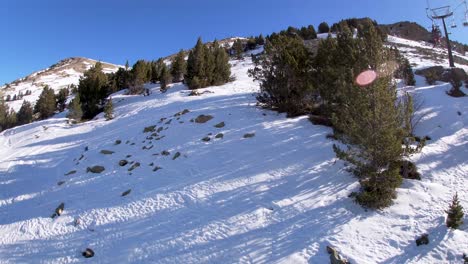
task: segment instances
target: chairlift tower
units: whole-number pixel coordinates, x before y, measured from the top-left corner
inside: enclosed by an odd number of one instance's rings
[[[446,18],[453,16],[453,12],[450,10],[450,6],[443,6],[445,7],[434,8],[436,9],[431,9],[432,13],[431,17],[434,19],[438,19],[442,20],[445,33],[449,58],[449,66],[451,67],[455,67],[454,62],[452,51],[452,49],[449,38],[449,33],[448,33],[445,21]]]

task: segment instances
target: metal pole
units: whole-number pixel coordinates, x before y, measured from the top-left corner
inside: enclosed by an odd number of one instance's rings
[[[449,66],[453,68],[454,66],[455,68],[453,57],[452,50],[449,38],[449,35],[446,27],[445,18],[442,18],[442,20],[444,28],[446,39],[448,52],[449,58]]]

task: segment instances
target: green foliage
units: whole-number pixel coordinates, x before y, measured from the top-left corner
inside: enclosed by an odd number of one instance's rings
[[[69,111],[67,115],[68,118],[78,121],[82,119],[83,113],[81,106],[80,97],[78,93],[69,105]]]
[[[460,89],[463,85],[462,81],[463,81],[462,77],[454,70],[452,69],[449,74],[449,81],[452,87],[448,93],[450,95],[454,97],[461,97],[465,96],[465,93]]]
[[[17,124],[20,125],[31,123],[33,120],[33,109],[31,103],[25,100],[22,105],[17,115]]]
[[[61,112],[65,110],[66,106],[66,102],[67,98],[69,95],[69,90],[66,88],[62,88],[56,96],[56,101],[58,110]]]
[[[161,91],[166,91],[167,87],[167,85],[171,83],[173,77],[169,71],[169,70],[165,64],[162,64],[161,71],[160,75],[161,74],[160,80],[161,88],[160,86]]]
[[[309,25],[308,27],[302,27],[299,32],[299,36],[300,35],[302,39],[306,40],[310,40],[315,39],[317,38],[317,34],[315,29],[313,25]]]
[[[397,104],[396,88],[392,85],[391,76],[385,76],[385,69],[382,69],[382,65],[387,65],[393,58],[388,50],[383,47],[383,43],[374,26],[369,23],[360,30],[357,40],[351,37],[349,27],[345,24],[340,25],[342,32],[338,34],[336,46],[332,54],[330,66],[335,63],[339,65],[334,71],[335,83],[335,92],[329,100],[333,101],[332,114],[332,120],[338,137],[346,146],[345,150],[335,145],[334,150],[338,157],[352,164],[354,174],[360,178],[361,191],[356,197],[356,201],[365,207],[374,208],[382,208],[388,206],[395,197],[395,189],[401,182],[399,167],[394,164],[405,154],[401,143],[407,132],[402,128],[401,105]],[[352,79],[361,71],[369,68],[378,70],[384,75],[367,87],[363,88],[355,85]]]
[[[237,39],[234,43],[232,48],[234,51],[235,57],[238,59],[242,59],[242,55],[244,51],[243,43],[241,39]]]
[[[330,32],[330,28],[327,22],[323,22],[319,24],[318,29],[318,33],[326,33]]]
[[[255,38],[256,44],[259,45],[263,46],[265,43],[265,39],[263,35],[261,34]]]
[[[150,81],[152,74],[151,69],[151,65],[150,63],[143,60],[138,60],[133,66],[131,72],[131,78],[129,88],[129,94],[138,94],[144,91],[143,87],[144,83],[146,83]]]
[[[93,118],[97,114],[101,111],[101,104],[103,100],[107,97],[108,93],[108,80],[107,75],[103,73],[102,69],[102,65],[99,61],[95,65],[85,72],[83,77],[79,81],[78,91],[80,98],[81,106],[83,113],[83,117],[87,119]]]
[[[104,107],[104,116],[106,120],[112,120],[114,117],[114,110],[112,100],[112,98],[109,98],[107,101],[107,102]]]
[[[194,48],[190,51],[187,62],[187,72],[185,76],[185,81],[190,89],[194,89],[201,88],[213,85],[220,85],[229,81],[230,67],[227,54],[224,48],[220,47],[219,43],[216,41],[209,47],[203,44],[201,38],[199,38]]]
[[[187,67],[185,59],[185,52],[181,49],[178,54],[172,59],[170,74],[172,74],[173,80],[171,81],[176,82],[181,82],[186,72],[186,67]],[[161,77],[165,77],[167,76],[163,76]]]
[[[460,204],[458,197],[458,196],[457,192],[453,197],[452,202],[448,210],[446,211],[447,215],[446,223],[447,227],[451,228],[456,229],[462,225],[463,223],[463,218],[464,214],[463,212],[463,208]]]
[[[305,113],[310,107],[310,98],[313,98],[313,88],[310,77],[310,55],[303,43],[302,39],[297,36],[292,37],[281,35],[271,35],[265,46],[265,52],[255,60],[256,65],[254,69],[249,70],[249,74],[256,80],[260,81],[261,92],[257,97],[258,101],[266,107],[275,109],[281,112],[286,112],[291,116],[299,115]]]
[[[433,85],[437,83],[435,82],[441,78],[442,77],[438,74],[440,73],[434,68],[430,69],[428,69],[427,73],[426,71],[425,77],[426,83],[429,85]]]
[[[35,113],[39,113],[41,119],[45,119],[51,116],[55,113],[56,109],[56,104],[55,95],[53,90],[47,86],[45,86],[37,102],[36,103],[34,110]]]

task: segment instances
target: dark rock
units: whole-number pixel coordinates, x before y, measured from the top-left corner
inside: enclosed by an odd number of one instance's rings
[[[214,137],[217,139],[221,139],[225,136],[224,135],[223,133],[219,133]]]
[[[207,136],[201,139],[203,140],[201,141],[208,142],[212,139],[208,136]]]
[[[87,168],[87,172],[96,173],[101,173],[106,169],[102,166],[98,166],[100,165],[96,166],[90,167]]]
[[[66,181],[60,181],[56,184],[59,186],[63,185],[65,182]]]
[[[179,152],[175,153],[175,154],[173,158],[173,160],[178,159],[176,158],[180,157],[181,153]]]
[[[194,120],[196,124],[197,123],[201,123],[199,124],[205,123],[214,118],[212,117],[214,116],[208,115],[200,115]]]
[[[424,245],[430,244],[429,243],[429,236],[428,234],[425,234],[421,235],[418,239],[417,237],[416,242],[417,246]]]
[[[100,153],[106,155],[110,155],[116,152],[112,151],[106,150],[101,150]]]
[[[157,133],[161,133],[159,132],[163,131],[164,128],[163,127],[159,127],[157,131]]]
[[[119,163],[120,166],[124,166],[128,164],[128,161],[126,160],[120,160]]]
[[[223,128],[225,125],[225,123],[223,122],[221,122],[217,124],[213,127],[219,128]]]
[[[129,193],[130,195],[131,189],[130,189],[128,190],[124,192],[123,192],[121,196],[123,197],[128,195]]]
[[[333,264],[350,264],[350,262],[349,262],[345,259],[340,256],[337,250],[330,246],[327,246],[327,251],[330,255],[330,263]]]
[[[161,155],[165,156],[169,156],[170,154],[170,152],[166,150],[165,150],[161,152]]]
[[[190,112],[188,109],[184,109],[183,111],[179,112],[174,115],[175,117],[184,115]]]
[[[145,127],[143,132],[146,133],[155,132],[155,130],[156,126],[154,125],[152,126]]]
[[[118,145],[122,143],[122,141],[120,140],[116,140],[115,143],[115,145]]]
[[[95,254],[93,250],[89,248],[85,248],[87,249],[83,252],[82,253],[83,257],[88,258],[90,258],[94,256]]]
[[[62,203],[55,209],[55,213],[58,217],[59,216],[63,213],[64,209],[64,203]]]
[[[74,170],[71,170],[73,171],[69,171],[69,172],[64,175],[67,176],[77,173],[76,172],[78,171]]]
[[[140,167],[141,164],[138,162],[134,163],[128,170],[128,171],[132,171],[136,168]]]
[[[246,133],[246,135],[245,133],[243,137],[246,138],[251,138],[255,136],[255,133]]]
[[[163,168],[160,167],[158,166],[155,166],[153,170],[153,171],[157,171]]]

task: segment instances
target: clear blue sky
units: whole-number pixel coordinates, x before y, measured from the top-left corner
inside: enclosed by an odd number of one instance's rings
[[[127,58],[132,65],[138,58],[150,60],[171,54],[182,48],[186,49],[193,46],[199,35],[205,40],[221,39],[226,37],[265,34],[284,29],[288,26],[300,26],[312,24],[316,27],[324,20],[331,24],[345,18],[369,16],[381,23],[391,23],[406,20],[415,21],[426,27],[431,25],[425,14],[426,0],[270,0],[233,0],[229,1],[217,0],[168,0],[164,1],[150,0],[0,0],[0,83],[8,82],[49,66],[61,59],[74,56],[81,56],[118,64],[124,64]],[[460,29],[460,27],[451,34],[453,39],[468,43],[468,28]],[[461,21],[462,17],[458,16],[456,20]],[[454,0],[442,2],[461,2]]]

